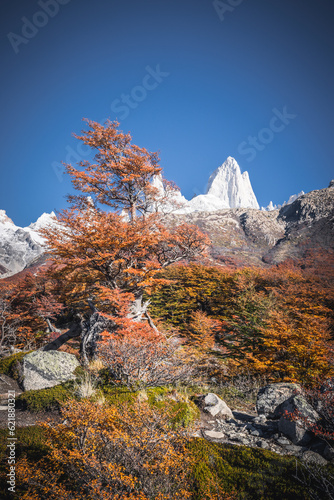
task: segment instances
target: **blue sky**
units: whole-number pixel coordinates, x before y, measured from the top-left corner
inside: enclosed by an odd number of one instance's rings
[[[107,118],[120,120],[122,130],[131,132],[134,143],[153,151],[159,150],[165,177],[176,182],[188,199],[205,191],[209,175],[229,156],[235,156],[243,171],[247,169],[259,204],[281,203],[294,193],[327,187],[334,174],[333,162],[334,72],[333,64],[334,42],[333,28],[334,8],[332,0],[232,0],[214,2],[210,0],[33,0],[2,0],[0,9],[1,51],[1,96],[0,205],[19,226],[28,225],[42,213],[66,207],[65,195],[71,191],[70,181],[62,174],[60,162],[87,159],[87,153],[71,135],[83,128],[83,116],[101,122]]]

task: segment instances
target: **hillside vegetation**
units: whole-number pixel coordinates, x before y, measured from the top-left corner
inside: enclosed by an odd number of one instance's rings
[[[236,409],[253,411],[257,390],[266,382],[298,382],[307,391],[316,391],[334,375],[333,350],[334,320],[334,255],[330,250],[305,248],[303,258],[260,267],[213,264],[209,259],[210,239],[197,226],[184,221],[171,225],[163,211],[157,212],[152,208],[164,202],[150,181],[161,172],[156,154],[132,144],[130,135],[119,131],[117,123],[107,122],[104,126],[87,120],[88,129],[76,137],[94,150],[94,163],[81,162],[77,168],[67,164],[66,170],[78,194],[69,197],[70,207],[59,214],[53,224],[42,230],[48,249],[48,264],[0,282],[0,372],[23,384],[22,359],[27,352],[39,349],[45,352],[60,350],[76,356],[80,360],[75,379],[55,387],[24,391],[17,400],[17,407],[28,414],[49,412],[52,421],[18,430],[15,496],[10,496],[3,482],[3,498],[38,499],[126,499],[130,500],[199,499],[283,499],[331,498],[321,482],[313,480],[314,470],[305,469],[291,457],[282,457],[269,451],[209,442],[200,437],[197,398],[208,391],[217,393]],[[330,412],[326,427],[315,429],[333,443],[333,416]],[[2,472],[7,470],[6,431],[1,432]],[[321,471],[329,485],[332,472],[331,465]],[[164,197],[173,189],[172,183],[164,180]]]

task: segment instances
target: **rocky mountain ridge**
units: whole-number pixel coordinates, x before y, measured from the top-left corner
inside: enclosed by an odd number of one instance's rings
[[[173,224],[185,221],[195,224],[209,236],[212,243],[210,251],[212,259],[227,263],[231,260],[237,263],[252,265],[274,264],[289,258],[300,258],[307,249],[317,249],[334,250],[334,186],[302,195],[289,205],[284,206],[280,210],[264,211],[248,208],[225,209],[212,212],[196,212],[188,214],[170,214],[169,218]]]
[[[289,205],[284,206],[279,210],[264,211],[253,208],[228,208],[210,211],[195,211],[188,213],[169,213],[166,219],[173,225],[185,222],[195,224],[211,238],[210,257],[214,263],[232,263],[236,265],[269,265],[278,263],[288,258],[301,258],[307,249],[334,250],[334,182],[329,187],[302,195]],[[25,228],[18,227],[11,221],[4,211],[0,211],[0,278],[10,276],[37,262],[42,262],[41,258],[44,252],[43,241],[37,230],[50,223],[54,223],[54,214],[43,214],[36,222]]]

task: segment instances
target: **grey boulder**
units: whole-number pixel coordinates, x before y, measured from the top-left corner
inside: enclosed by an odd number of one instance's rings
[[[75,356],[65,352],[53,351],[35,351],[26,355],[23,359],[22,373],[23,377],[22,383],[24,391],[33,390],[37,390],[52,387],[75,378],[74,372],[77,367],[80,366],[78,361]]]
[[[203,410],[208,413],[214,417],[218,417],[233,418],[233,414],[231,410],[224,401],[219,398],[215,393],[209,393],[203,397],[202,404]]]
[[[280,410],[282,414],[278,424],[279,431],[290,439],[294,444],[302,446],[306,445],[313,439],[313,434],[307,429],[308,423],[316,423],[320,418],[318,414],[306,400],[303,396],[297,395],[289,398],[288,400],[281,404]],[[289,418],[287,414],[296,414],[296,419]]]
[[[269,418],[279,418],[282,414],[279,406],[292,396],[296,394],[300,394],[302,391],[301,387],[297,384],[293,383],[273,383],[275,384],[270,384],[260,389],[257,396],[256,406],[258,415],[263,415]]]

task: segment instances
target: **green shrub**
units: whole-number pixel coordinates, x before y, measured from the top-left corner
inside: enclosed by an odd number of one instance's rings
[[[172,412],[176,415],[172,419],[172,423],[174,427],[187,427],[195,422],[200,417],[200,413],[198,407],[191,401],[187,403],[185,402],[177,402],[172,404]]]
[[[70,384],[59,385],[49,388],[38,390],[33,390],[27,391],[21,394],[17,399],[18,406],[33,412],[58,410],[60,407],[60,403],[72,397],[73,399],[73,392],[70,388]]]
[[[197,406],[187,397],[173,389],[162,387],[147,389],[148,402],[153,406],[155,406],[160,409],[166,409],[173,415],[171,422],[175,428],[180,426],[187,427],[196,421],[200,416],[200,412]]]
[[[149,402],[150,406],[154,406],[160,409],[165,409],[171,412],[172,416],[171,422],[175,428],[181,426],[186,427],[199,418],[200,413],[197,407],[194,403],[178,393],[174,390],[167,387],[158,387],[150,388],[144,391],[138,391],[132,392],[125,387],[103,387],[103,394],[107,402],[112,405],[121,405],[125,403],[133,403],[139,398],[144,397]]]

